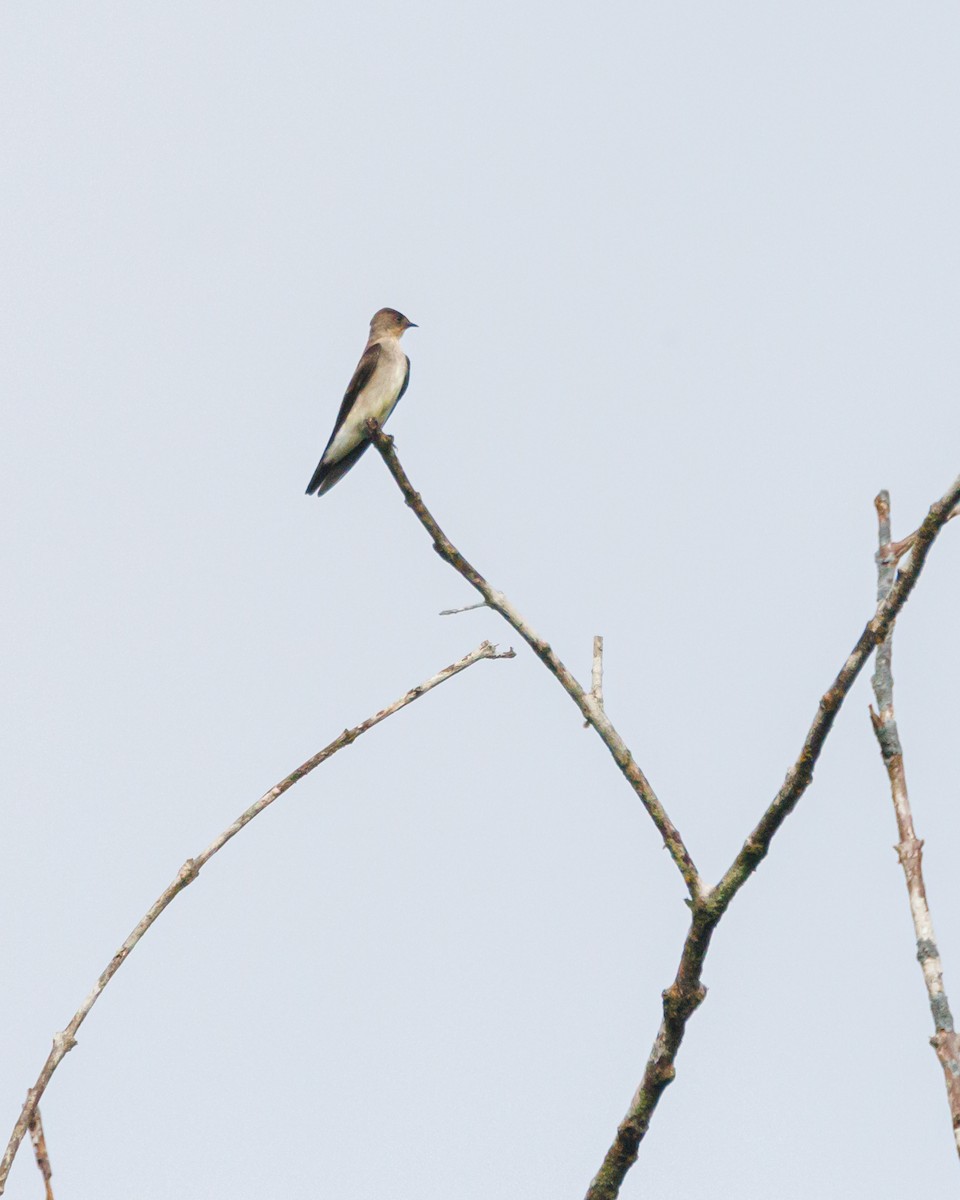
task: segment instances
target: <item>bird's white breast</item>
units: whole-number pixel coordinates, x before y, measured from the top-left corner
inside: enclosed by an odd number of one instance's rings
[[[392,338],[381,343],[381,350],[378,362],[371,378],[357,397],[349,414],[324,455],[324,462],[335,462],[350,452],[367,436],[366,421],[372,418],[382,425],[389,416],[396,404],[406,376],[407,360],[397,341]]]

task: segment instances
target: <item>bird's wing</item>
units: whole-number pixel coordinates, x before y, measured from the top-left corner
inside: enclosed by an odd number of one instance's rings
[[[380,343],[376,343],[364,351],[346,391],[332,432],[316,469],[306,490],[307,494],[312,494],[317,491],[321,494],[330,488],[356,461],[360,454],[356,451],[349,453],[339,464],[325,464],[324,459],[331,444],[349,415],[359,395],[370,380],[379,360],[381,349]],[[364,449],[368,443],[361,444]]]
[[[402,398],[408,386],[410,378],[410,362],[409,358],[405,356],[406,360],[406,371],[403,383],[398,394],[397,399],[394,404],[394,408]]]
[[[346,391],[332,432],[324,451],[324,455],[341,428],[350,412],[359,394],[370,380],[379,360],[381,349],[380,343],[376,343],[366,349],[360,359]]]

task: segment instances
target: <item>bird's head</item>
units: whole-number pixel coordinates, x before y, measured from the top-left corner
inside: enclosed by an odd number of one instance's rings
[[[393,308],[382,308],[375,313],[370,324],[371,338],[386,336],[400,338],[407,328],[418,327],[401,313]]]

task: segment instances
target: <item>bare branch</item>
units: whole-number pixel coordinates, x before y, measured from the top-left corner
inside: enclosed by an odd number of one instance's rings
[[[230,840],[280,796],[340,749],[351,744],[364,733],[433,689],[482,659],[500,659],[516,657],[512,648],[502,653],[490,642],[484,641],[481,645],[459,660],[418,685],[359,725],[345,731],[325,747],[284,778],[247,809],[200,854],[186,861],[175,878],[138,923],[101,974],[93,988],[65,1028],[54,1036],[52,1048],[35,1084],[30,1090],[0,1164],[0,1194],[2,1194],[13,1161],[21,1143],[37,1112],[39,1102],[54,1072],[68,1052],[75,1046],[79,1028],[105,988],[146,932],[175,897],[196,879],[201,869]]]
[[[718,885],[692,906],[692,917],[675,980],[663,994],[663,1018],[640,1084],[601,1167],[586,1193],[587,1200],[615,1200],[626,1173],[638,1157],[638,1150],[663,1091],[676,1075],[675,1061],[689,1018],[707,994],[701,980],[703,965],[714,929],[735,896],[768,852],[772,839],[810,784],[816,762],[843,701],[876,646],[883,641],[916,584],[932,544],[960,502],[960,476],[945,495],[933,505],[915,535],[912,557],[892,589],[880,603],[830,688],[823,695],[797,761],[789,771],[784,784]]]
[[[51,1180],[52,1174],[40,1112],[38,1107],[34,1113],[30,1125],[30,1134],[38,1167],[44,1180],[45,1194],[45,1200],[54,1200]]]
[[[956,1032],[943,980],[942,965],[927,900],[922,870],[922,842],[915,834],[902,750],[893,704],[892,641],[894,629],[892,624],[886,637],[877,650],[875,674],[871,677],[878,711],[870,710],[871,721],[888,775],[900,841],[896,849],[905,877],[917,944],[917,958],[920,963],[935,1027],[931,1042],[943,1069],[955,1143],[960,1155],[960,1035]],[[890,495],[884,490],[876,497],[879,543],[877,556],[878,580],[878,597],[882,602],[894,587],[897,559],[891,553]]]
[[[502,593],[494,589],[449,540],[412,486],[396,455],[393,438],[383,432],[376,421],[370,419],[367,423],[368,433],[401,490],[407,503],[432,538],[435,551],[467,580],[483,598],[486,604],[500,614],[528,644],[577,705],[586,721],[594,728],[610,752],[624,776],[647,810],[685,882],[692,899],[698,901],[704,890],[703,881],[682,839],[633,756],[593,695],[585,690],[555,653],[548,643],[539,636]]]

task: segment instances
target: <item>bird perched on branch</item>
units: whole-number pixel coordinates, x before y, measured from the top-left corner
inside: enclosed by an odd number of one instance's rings
[[[400,348],[399,341],[406,329],[417,326],[394,308],[382,308],[371,318],[369,338],[343,399],[333,431],[306,491],[308,495],[325,493],[355,464],[370,444],[366,423],[372,417],[382,426],[407,389],[410,372],[410,361]]]

